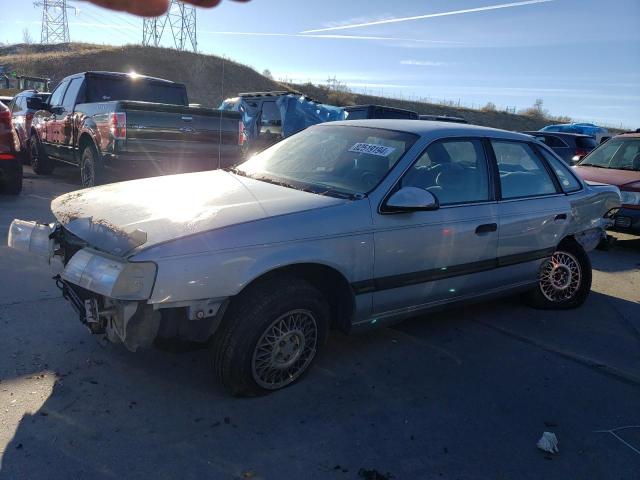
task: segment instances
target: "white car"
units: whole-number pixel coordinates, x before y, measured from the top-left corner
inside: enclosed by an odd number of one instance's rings
[[[53,200],[52,209],[58,221],[50,226],[16,220],[10,227],[9,246],[61,258],[65,266],[57,284],[88,327],[133,350],[150,344],[159,336],[211,342],[213,364],[222,382],[238,396],[279,389],[296,381],[312,363],[332,327],[351,332],[388,324],[443,305],[525,291],[533,305],[545,308],[572,308],[584,303],[591,286],[591,267],[587,253],[601,240],[621,199],[617,187],[586,185],[548,148],[525,135],[466,125],[400,120],[370,120],[328,123],[312,127],[277,144],[232,171],[213,171],[132,181],[73,192]]]

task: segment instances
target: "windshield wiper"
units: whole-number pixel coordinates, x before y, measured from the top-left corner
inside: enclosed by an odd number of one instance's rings
[[[272,184],[280,186],[297,190],[303,190],[304,192],[304,189],[298,187],[292,184],[278,180],[273,179],[269,177],[261,176],[263,177],[248,177],[259,181],[263,181]]]
[[[339,198],[349,199],[353,199],[357,198],[359,194],[355,194],[342,191],[332,188],[323,188],[321,189],[313,190],[313,193]]]
[[[227,171],[233,173],[237,175],[248,177],[247,173],[243,171],[236,167],[229,167],[225,169]]]

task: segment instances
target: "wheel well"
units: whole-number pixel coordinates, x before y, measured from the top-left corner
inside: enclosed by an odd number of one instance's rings
[[[569,235],[565,237],[564,237],[560,243],[559,242],[558,247],[570,245],[572,246],[576,246],[576,245],[582,248],[580,244],[573,235]]]
[[[286,266],[271,271],[260,276],[244,287],[241,293],[246,291],[257,283],[263,283],[276,276],[286,276],[302,278],[320,291],[324,296],[329,304],[331,311],[331,327],[346,331],[350,329],[352,316],[355,310],[355,298],[349,282],[342,274],[333,268],[320,264],[306,263]]]
[[[79,140],[78,145],[79,154],[83,151],[85,147],[91,145],[95,145],[90,135],[86,133],[84,133],[80,136]]]

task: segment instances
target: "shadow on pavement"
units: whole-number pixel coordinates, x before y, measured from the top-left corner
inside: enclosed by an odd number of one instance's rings
[[[512,300],[447,311],[361,336],[334,334],[318,363],[300,383],[278,393],[251,399],[233,399],[218,385],[208,367],[208,354],[204,350],[175,354],[154,350],[132,354],[115,345],[104,345],[74,322],[72,312],[61,300],[50,301],[46,317],[42,317],[42,304],[0,308],[0,322],[11,338],[0,339],[7,363],[0,366],[0,396],[31,387],[36,376],[53,375],[56,380],[43,404],[23,416],[2,457],[0,479],[223,478],[316,479],[356,479],[359,468],[375,468],[399,478],[632,478],[640,469],[640,457],[610,434],[593,433],[638,422],[640,388],[526,342],[517,341],[478,322],[497,322],[526,336],[537,335],[564,348],[589,347],[592,336],[615,330],[608,348],[619,349],[614,340],[622,338],[610,319],[597,313],[613,301],[623,309],[628,307],[604,295],[593,295],[585,307],[569,312],[542,312],[529,309]],[[535,443],[545,429],[558,434],[561,454],[551,457],[535,449]]]

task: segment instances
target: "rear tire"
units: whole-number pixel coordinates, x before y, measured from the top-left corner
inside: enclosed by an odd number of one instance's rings
[[[314,287],[298,277],[281,276],[258,282],[239,295],[230,305],[214,338],[211,347],[212,363],[219,380],[235,396],[254,396],[283,388],[292,384],[304,375],[326,341],[329,327],[330,309],[323,295]]]
[[[40,141],[36,135],[33,135],[29,143],[29,162],[34,172],[39,175],[48,175],[52,173],[54,169],[54,163],[46,153]]]
[[[88,188],[100,185],[105,183],[105,175],[103,162],[96,149],[92,144],[87,144],[82,151],[80,164],[81,182],[83,188]]]
[[[526,295],[527,302],[535,308],[544,309],[568,309],[580,307],[586,300],[590,292],[592,280],[592,269],[589,257],[583,248],[574,240],[564,240],[550,258],[546,260],[541,267],[538,285]]]

